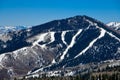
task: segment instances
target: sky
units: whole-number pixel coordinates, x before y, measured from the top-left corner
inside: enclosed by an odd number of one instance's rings
[[[14,26],[23,25],[30,26],[42,24],[50,21],[53,20],[66,18],[78,15],[86,15],[92,17],[105,23],[112,22],[112,21],[119,22],[120,22],[120,0],[0,0],[0,26]]]

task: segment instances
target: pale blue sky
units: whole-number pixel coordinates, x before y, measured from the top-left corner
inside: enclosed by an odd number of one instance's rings
[[[115,21],[120,22],[120,0],[0,0],[0,23],[1,27],[3,25],[13,26],[20,25],[36,25],[44,23],[52,20],[65,18],[77,15],[86,15],[97,19],[105,23],[112,22],[110,21]]]

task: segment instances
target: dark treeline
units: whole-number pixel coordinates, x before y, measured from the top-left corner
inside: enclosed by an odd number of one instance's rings
[[[109,73],[105,73],[103,74],[104,73],[94,74],[95,73],[91,74],[87,73],[88,74],[80,75],[80,74],[75,76],[71,76],[61,77],[41,77],[43,78],[39,77],[31,78],[27,79],[23,78],[24,79],[16,79],[16,78],[13,80],[120,80],[120,73],[116,73],[118,72],[110,74]]]
[[[105,69],[96,71],[97,72],[90,72],[82,74],[79,74],[75,76],[68,76],[56,77],[52,76],[54,77],[48,77],[45,75],[42,77],[37,77],[31,78],[33,77],[26,79],[25,78],[24,76],[23,79],[20,79],[14,78],[14,80],[116,80],[120,80],[120,66],[110,67],[107,66]]]

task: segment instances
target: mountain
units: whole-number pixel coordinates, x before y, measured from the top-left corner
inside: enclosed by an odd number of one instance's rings
[[[6,33],[14,31],[18,31],[24,29],[32,27],[30,26],[0,26],[0,34]]]
[[[2,77],[7,77],[7,79],[17,77],[26,76],[26,78],[34,76],[38,76],[43,74],[47,74],[47,76],[61,76],[74,75],[78,73],[93,71],[95,70],[102,69],[107,66],[114,65],[119,65],[120,61],[120,32],[108,27],[108,26],[101,22],[97,20],[87,16],[75,16],[69,18],[58,20],[51,21],[47,23],[31,27],[31,28],[13,32],[10,32],[1,36],[0,37],[0,79],[4,78]]]
[[[111,22],[106,25],[109,26],[114,29],[120,31],[120,23],[118,22]]]

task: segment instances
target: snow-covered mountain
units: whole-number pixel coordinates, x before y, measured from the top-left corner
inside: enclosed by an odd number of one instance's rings
[[[4,76],[5,75],[8,77],[21,76],[25,76],[26,74],[28,78],[29,77],[35,75],[39,75],[46,72],[46,73],[51,75],[51,73],[57,73],[61,72],[61,74],[66,71],[75,70],[70,72],[71,74],[84,71],[93,69],[97,68],[102,65],[105,61],[113,60],[112,61],[119,63],[118,60],[120,60],[120,34],[116,31],[110,28],[101,22],[97,20],[87,16],[74,16],[76,17],[65,18],[67,19],[56,20],[40,25],[35,26],[28,29],[24,29],[16,32],[11,32],[11,33],[0,36],[0,70],[0,78]],[[106,67],[108,65],[108,61],[107,63]],[[112,65],[110,61],[110,65]],[[67,73],[66,73],[66,74],[71,75]]]
[[[120,31],[120,22],[111,22],[107,24],[107,25],[116,30]]]
[[[24,29],[32,27],[30,26],[0,26],[0,34],[2,34],[14,31],[18,31]]]

